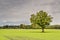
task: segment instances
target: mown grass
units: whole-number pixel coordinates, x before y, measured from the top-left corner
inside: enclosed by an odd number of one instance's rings
[[[0,40],[60,40],[60,30],[50,29],[45,29],[45,32],[43,33],[42,34],[41,29],[0,29]]]

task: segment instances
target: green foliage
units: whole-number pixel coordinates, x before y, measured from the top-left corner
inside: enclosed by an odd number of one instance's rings
[[[51,25],[47,27],[45,28],[47,29],[60,29],[60,25]]]
[[[25,26],[24,24],[20,24],[20,28],[23,28],[24,30]]]
[[[30,20],[32,24],[37,24],[43,28],[43,29],[50,24],[51,21],[52,23],[52,17],[45,12],[44,11],[40,11],[35,14],[32,14]]]
[[[31,26],[30,25],[20,24],[19,28],[20,26],[20,29],[31,29]]]
[[[31,29],[40,29],[40,26],[36,24],[31,24]]]
[[[19,29],[19,24],[18,26],[16,25],[5,25],[0,28],[2,29]]]

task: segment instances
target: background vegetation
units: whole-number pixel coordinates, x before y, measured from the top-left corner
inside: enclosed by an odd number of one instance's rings
[[[36,24],[29,25],[21,24],[19,25],[8,25],[0,26],[0,29],[41,29],[41,27]],[[60,29],[60,25],[50,25],[45,28],[47,29]]]

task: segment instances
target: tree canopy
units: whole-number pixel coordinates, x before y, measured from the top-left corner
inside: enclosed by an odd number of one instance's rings
[[[32,14],[30,20],[32,24],[37,24],[42,28],[42,32],[44,32],[44,28],[50,24],[51,21],[52,23],[52,19],[51,15],[48,15],[48,13],[43,11],[43,10],[40,11],[35,14]]]

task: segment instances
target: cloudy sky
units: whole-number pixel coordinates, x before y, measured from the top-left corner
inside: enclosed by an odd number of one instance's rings
[[[17,24],[15,25],[23,23],[24,24],[30,24],[30,20],[28,19],[30,19],[30,15],[33,13],[36,13],[38,11],[43,10],[47,12],[54,17],[53,20],[54,21],[50,24],[60,24],[60,0],[0,0],[0,25],[6,25],[6,24],[10,25],[14,25]]]

